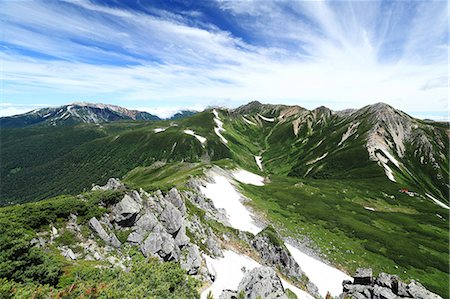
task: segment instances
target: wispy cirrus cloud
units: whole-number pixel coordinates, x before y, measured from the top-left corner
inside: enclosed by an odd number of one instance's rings
[[[0,3],[0,15],[3,34],[1,38],[3,70],[3,99],[15,103],[29,103],[33,101],[48,101],[57,104],[83,99],[108,102],[135,108],[206,106],[214,102],[221,102],[233,107],[255,98],[266,102],[295,103],[311,108],[321,105],[327,105],[334,109],[358,107],[378,101],[384,101],[406,111],[436,111],[448,108],[441,100],[447,93],[447,85],[440,79],[447,76],[447,2],[435,2],[424,4],[417,2],[338,2],[266,1],[257,3],[252,1],[222,1],[184,7],[167,5],[125,6],[109,5],[86,1],[68,2],[5,2]]]

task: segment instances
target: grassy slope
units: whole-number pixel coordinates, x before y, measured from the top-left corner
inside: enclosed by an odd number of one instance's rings
[[[384,179],[356,180],[322,180],[302,179],[270,176],[271,183],[263,187],[243,186],[246,194],[253,199],[252,203],[257,209],[265,212],[267,217],[283,228],[286,235],[307,236],[334,264],[352,272],[359,266],[373,267],[376,272],[396,273],[402,277],[416,279],[432,290],[448,298],[448,252],[449,240],[447,211],[423,199],[406,195],[398,192],[398,186],[393,183],[386,183]],[[376,212],[367,210],[364,206],[374,208]],[[441,215],[442,219],[435,214]]]
[[[1,135],[2,141],[1,169],[2,179],[0,204],[39,200],[63,193],[76,194],[90,187],[92,183],[104,183],[109,177],[119,177],[138,166],[149,166],[156,161],[189,161],[193,162],[215,160],[230,156],[228,149],[219,140],[213,130],[214,125],[211,113],[206,112],[176,121],[177,126],[171,126],[165,132],[155,133],[154,128],[169,126],[169,122],[142,122],[108,123],[101,126],[91,125],[71,126],[56,128],[37,127],[22,129],[3,130]],[[184,129],[191,129],[208,140],[205,148],[195,137],[183,133]]]

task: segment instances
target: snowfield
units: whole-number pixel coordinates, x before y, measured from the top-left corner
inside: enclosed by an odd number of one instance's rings
[[[214,259],[204,255],[208,268],[209,269],[213,269],[216,274],[216,279],[212,285],[201,293],[201,297],[202,299],[206,298],[210,290],[215,298],[219,298],[219,297],[223,290],[227,289],[236,290],[245,273],[242,271],[243,269],[247,272],[257,267],[261,266],[258,262],[246,256],[230,250],[225,250],[223,258]],[[288,288],[296,294],[299,299],[310,299],[314,298],[304,291],[296,287],[281,279],[284,288]]]
[[[191,130],[184,130],[184,133],[189,135],[193,136],[200,141],[201,144],[204,144],[207,140],[206,138],[199,135],[195,134],[195,132]]]
[[[247,231],[256,234],[262,230],[255,225],[251,214],[241,201],[242,196],[240,194],[226,177],[218,174],[214,174],[209,178],[215,182],[211,183],[207,183],[205,187],[200,187],[201,192],[208,198],[211,199],[216,208],[225,210],[228,220],[231,226],[242,231]]]
[[[341,271],[318,260],[309,256],[298,249],[289,244],[285,243],[286,246],[290,252],[293,257],[307,276],[309,277],[310,281],[314,283],[318,288],[321,295],[325,298],[328,290],[333,296],[337,296],[342,293],[342,281],[347,280],[353,281],[353,278]]]
[[[251,172],[244,170],[241,169],[233,172],[233,177],[238,181],[245,184],[249,184],[257,186],[263,186],[264,184],[264,178]]]

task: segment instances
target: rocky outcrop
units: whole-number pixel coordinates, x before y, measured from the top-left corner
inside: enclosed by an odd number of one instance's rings
[[[92,187],[92,191],[97,191],[116,190],[123,190],[125,189],[125,185],[117,178],[110,178],[107,183],[106,185],[102,186],[95,185]]]
[[[121,243],[117,238],[114,233],[107,233],[106,231],[98,220],[94,217],[89,220],[89,225],[94,232],[96,232],[99,237],[108,244],[114,247],[120,247]]]
[[[194,275],[198,273],[202,263],[202,257],[198,247],[192,243],[186,232],[186,228],[190,226],[184,199],[177,189],[173,187],[165,196],[161,191],[157,191],[151,195],[144,191],[127,190],[120,181],[111,178],[104,187],[95,186],[95,190],[115,190],[117,187],[126,191],[122,199],[111,207],[111,213],[104,215],[100,222],[95,218],[91,219],[90,226],[105,242],[117,247],[121,244],[112,232],[114,230],[131,230],[127,238],[128,243],[139,246],[142,253],[147,257],[152,256],[164,261],[177,261],[189,274]]]
[[[399,276],[381,273],[376,278],[372,276],[372,270],[360,268],[356,272],[354,278],[354,282],[348,281],[343,281],[343,292],[340,296],[340,298],[375,299],[398,299],[403,298],[426,299],[442,299],[440,296],[429,291],[418,282],[413,280],[411,283],[407,284],[399,280]]]
[[[261,258],[267,266],[276,267],[285,275],[295,279],[300,280],[304,274],[299,265],[291,255],[278,234],[272,228],[268,227],[264,229],[264,230],[257,234],[251,243],[256,250],[260,255]]]
[[[239,284],[237,291],[230,290],[226,290],[221,293],[220,299],[235,299],[239,298],[252,299],[261,298],[274,299],[276,298],[285,299],[289,298],[286,295],[280,279],[274,270],[269,267],[258,267],[247,273],[246,274]]]

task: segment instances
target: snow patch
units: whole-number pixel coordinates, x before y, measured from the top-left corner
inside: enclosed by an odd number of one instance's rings
[[[191,130],[184,130],[184,133],[189,135],[193,136],[200,141],[201,144],[204,144],[207,140],[206,138],[199,135],[195,134],[195,132]]]
[[[262,160],[262,156],[256,156],[254,157],[257,165],[261,171],[263,171]]]
[[[450,207],[445,204],[431,195],[427,193],[426,192],[426,196],[433,200],[436,204],[446,209],[449,209],[450,211]]]
[[[373,208],[364,206],[365,209],[371,211],[375,211],[375,209]]]
[[[247,123],[251,125],[255,125],[256,127],[256,123],[253,122],[249,120],[244,117],[243,116],[243,120]]]
[[[268,118],[263,116],[258,113],[257,115],[262,119],[269,122],[274,122],[275,120],[275,118]]]
[[[208,269],[212,269],[216,274],[216,278],[212,285],[206,289],[201,294],[201,298],[205,299],[210,291],[215,298],[219,298],[219,297],[223,290],[229,289],[233,290],[237,290],[239,284],[246,272],[253,270],[253,269],[261,266],[262,265],[249,257],[230,250],[225,250],[223,258],[214,259],[208,256],[204,256]],[[311,299],[314,298],[307,293],[295,287],[282,279],[281,280],[284,288],[288,288],[296,294],[299,299]]]
[[[219,138],[220,138],[223,143],[227,144],[228,142],[223,136],[221,133],[222,131],[226,131],[225,130],[223,127],[223,123],[220,119],[218,113],[214,108],[212,112],[213,113],[215,117],[214,120],[215,124],[216,122],[217,127],[214,128],[214,131]]]
[[[154,131],[154,133],[158,133],[163,132],[168,128],[155,128]]]
[[[327,156],[328,154],[328,152],[326,152],[326,153],[319,157],[306,163],[308,165],[315,163],[320,160],[321,160]]]
[[[357,127],[359,126],[359,122],[355,123],[353,123],[349,126],[347,130],[343,135],[340,142],[338,143],[338,147],[339,146],[352,135],[356,132]]]
[[[386,176],[392,181],[395,182],[397,181],[395,179],[392,171],[388,165],[382,162],[381,161],[383,168],[384,166]]]
[[[244,170],[241,169],[233,172],[233,177],[238,181],[245,184],[249,184],[257,186],[263,186],[264,184],[264,178],[251,172]]]
[[[293,257],[308,277],[312,283],[314,283],[318,288],[321,295],[325,298],[327,292],[330,292],[332,296],[337,296],[342,293],[342,281],[347,280],[353,281],[353,278],[341,271],[318,260],[309,256],[298,249],[289,244],[285,243],[286,246],[290,252]]]
[[[255,225],[251,214],[241,201],[242,196],[225,176],[213,173],[209,178],[214,182],[206,183],[205,187],[200,187],[201,192],[208,198],[211,199],[214,205],[218,209],[223,209],[227,216],[229,222],[232,227],[243,231],[247,231],[256,234],[262,230]]]

